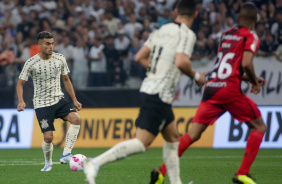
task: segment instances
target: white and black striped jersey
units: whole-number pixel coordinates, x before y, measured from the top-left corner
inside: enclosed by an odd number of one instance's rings
[[[21,79],[27,81],[30,73],[32,78],[34,86],[34,95],[33,99],[34,109],[50,106],[60,102],[58,101],[64,97],[64,95],[61,89],[60,78],[61,75],[66,75],[70,72],[68,67],[66,61],[65,57],[61,54],[57,53],[53,53],[49,60],[42,60],[38,54],[32,57],[26,61],[24,66],[19,77]]]
[[[195,33],[191,30],[184,24],[173,23],[169,23],[164,25],[159,29],[152,33],[148,39],[144,44],[151,49],[150,58],[150,65],[147,72],[147,76],[144,80],[141,86],[140,91],[148,94],[158,94],[161,100],[166,103],[172,103],[175,94],[175,90],[179,80],[181,74],[180,70],[176,67],[175,62],[175,57],[176,53],[183,53],[190,57],[191,56],[196,39]]]

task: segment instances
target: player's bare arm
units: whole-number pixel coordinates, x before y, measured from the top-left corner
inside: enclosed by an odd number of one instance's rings
[[[245,51],[243,55],[242,62],[242,64],[243,68],[247,75],[249,79],[249,81],[252,85],[251,92],[255,94],[259,93],[261,91],[259,83],[257,78],[255,74],[253,63],[253,53],[249,51]]]
[[[26,81],[25,81],[21,79],[19,79],[16,87],[18,99],[18,102],[17,111],[24,111],[24,109],[26,106],[26,105],[23,99],[23,85],[24,85]]]
[[[192,69],[192,67],[190,59],[186,54],[180,53],[176,53],[175,61],[175,65],[181,70],[181,72],[193,79],[195,80],[198,86],[202,86],[206,81],[205,75],[204,73],[200,73],[196,72]]]
[[[74,104],[78,111],[82,109],[82,104],[77,101],[74,91],[73,86],[70,80],[68,75],[62,75],[62,79],[66,90],[72,99],[74,103]]]
[[[137,53],[135,57],[135,61],[140,64],[140,65],[146,69],[149,67],[150,59],[149,61],[150,52],[150,48],[144,45]]]
[[[259,85],[262,86],[262,85],[266,85],[266,80],[264,78],[260,77],[256,77],[257,80]],[[249,82],[249,77],[247,75],[243,75],[242,80],[248,82]]]

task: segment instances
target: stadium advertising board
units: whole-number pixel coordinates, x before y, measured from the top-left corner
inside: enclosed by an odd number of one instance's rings
[[[257,76],[262,77],[266,79],[266,85],[262,87],[262,91],[259,94],[255,95],[252,93],[250,93],[251,85],[247,83],[243,82],[241,86],[243,92],[253,99],[258,105],[263,105],[263,106],[267,105],[271,106],[276,105],[282,105],[282,73],[281,69],[282,67],[282,63],[278,62],[274,57],[268,57],[267,59],[262,57],[254,57],[254,65]],[[203,88],[198,88],[193,80],[185,76],[181,76],[179,84],[176,92],[176,96],[172,106],[197,106],[200,102],[203,92]],[[214,61],[210,60],[205,65],[195,66],[195,70],[202,72],[210,71],[213,67]]]
[[[82,122],[80,131],[75,147],[110,147],[119,142],[125,140],[132,138],[135,136],[136,129],[134,124],[139,112],[138,108],[100,108],[96,109],[84,109],[78,113],[81,116]],[[174,111],[180,134],[184,134],[188,130],[191,120],[196,112],[196,108],[175,108]],[[55,126],[54,139],[53,143],[55,146],[59,146],[63,147],[65,143],[65,137],[70,123],[63,123],[62,120],[55,120]],[[193,146],[198,147],[212,147],[213,139],[213,132],[214,130],[212,126],[205,134],[202,139]],[[41,147],[43,141],[39,125],[35,117],[34,129],[33,134],[32,147]],[[163,138],[159,135],[151,146],[156,147],[163,147]]]
[[[32,109],[27,109],[26,108],[24,112],[19,112],[18,113],[16,109],[0,109],[0,148],[30,148],[31,146],[32,135],[34,118],[34,110]]]
[[[213,148],[245,148],[246,142],[250,131],[245,123],[241,123],[231,117],[229,113],[226,113],[218,119],[215,126]],[[282,148],[282,107],[259,107],[263,118],[268,127],[268,128],[264,136],[263,141],[260,148]]]

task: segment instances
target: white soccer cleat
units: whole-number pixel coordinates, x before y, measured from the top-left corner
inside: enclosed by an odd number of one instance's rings
[[[94,165],[91,161],[92,160],[88,158],[83,161],[83,167],[84,173],[86,177],[87,184],[96,184],[95,180],[97,176],[99,170],[99,166],[98,165]]]
[[[70,161],[73,156],[71,153],[69,153],[65,155],[61,155],[60,162],[62,164],[69,164]]]
[[[51,171],[52,167],[52,165],[48,164],[47,164],[44,166],[45,167],[40,170],[42,171]]]

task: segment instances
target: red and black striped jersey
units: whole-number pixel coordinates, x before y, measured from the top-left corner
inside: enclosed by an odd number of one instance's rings
[[[242,66],[242,60],[244,51],[249,51],[255,54],[260,44],[260,40],[256,34],[252,31],[245,27],[240,26],[236,26],[222,34],[218,51],[217,58],[216,62],[212,71],[209,76],[209,81],[206,86],[203,98],[203,101],[211,100],[215,103],[229,102],[234,100],[241,95],[241,78],[244,72]]]

